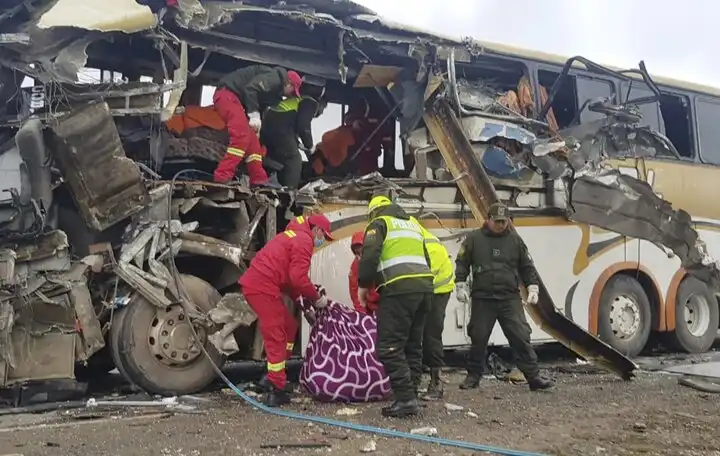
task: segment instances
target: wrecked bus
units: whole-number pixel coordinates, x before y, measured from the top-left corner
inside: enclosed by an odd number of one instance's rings
[[[67,14],[79,0],[45,0],[41,9],[17,0],[10,15],[0,16],[6,27],[0,71],[1,120],[0,163],[5,193],[0,212],[0,387],[14,387],[33,381],[73,379],[77,373],[102,374],[116,368],[128,381],[154,394],[181,394],[200,390],[214,381],[214,368],[231,359],[263,359],[263,347],[253,313],[238,292],[237,280],[256,251],[294,216],[315,211],[327,213],[341,239],[317,252],[311,276],[339,299],[345,299],[350,233],[364,227],[366,204],[372,192],[390,193],[446,242],[453,255],[463,232],[482,221],[482,204],[498,197],[508,202],[549,290],[533,336],[537,342],[556,338],[584,357],[628,376],[635,366],[612,347],[633,354],[614,331],[614,321],[633,315],[615,302],[650,304],[651,329],[674,333],[678,319],[666,312],[667,289],[645,287],[664,278],[644,261],[669,249],[680,259],[665,260],[677,270],[679,262],[705,286],[715,283],[715,263],[703,256],[691,226],[630,175],[626,181],[598,169],[618,157],[648,164],[667,147],[663,135],[640,126],[638,114],[620,100],[572,100],[567,89],[554,91],[554,85],[602,74],[601,67],[563,69],[558,61],[470,41],[459,41],[387,23],[370,11],[349,1],[319,2],[314,0],[182,3],[169,9],[160,2],[135,3],[95,0],[81,24]],[[307,83],[324,85],[326,101],[348,106],[359,99],[382,108],[367,142],[386,124],[401,138],[402,148],[381,144],[385,164],[378,174],[352,176],[352,166],[310,178],[301,191],[251,191],[242,181],[228,186],[209,182],[206,176],[226,147],[224,136],[175,133],[167,124],[186,107],[199,105],[201,90],[238,66],[252,63],[281,65],[304,74]],[[448,348],[464,346],[468,311],[453,300],[447,313],[445,341]],[[78,73],[86,67],[122,77],[79,84]],[[556,245],[578,243],[571,270]],[[545,91],[537,78],[540,66],[559,74]],[[622,237],[614,243],[602,243],[616,235],[588,228],[587,223],[649,242]],[[613,196],[612,211],[587,212],[592,203],[608,204],[603,195]],[[565,98],[578,112],[571,118],[556,101]],[[36,81],[31,89],[17,90],[26,75]],[[540,116],[545,97],[551,101],[549,118]],[[639,282],[640,286],[614,289],[609,284]],[[716,303],[707,299],[709,315],[717,320]],[[618,73],[619,85],[640,80]],[[395,154],[401,155],[406,167],[394,170]],[[279,164],[266,161],[268,172],[277,172]],[[598,115],[592,119],[582,118],[586,109]],[[637,318],[641,335],[648,327]],[[640,212],[644,225],[631,219]],[[638,195],[619,191],[633,187]],[[498,332],[492,341],[504,343]]]

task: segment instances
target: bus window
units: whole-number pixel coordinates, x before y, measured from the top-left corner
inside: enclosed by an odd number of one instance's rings
[[[640,125],[649,127],[665,135],[665,126],[662,120],[661,113],[657,102],[653,103],[646,103],[638,106],[642,115],[642,119]],[[641,98],[653,96],[655,94],[642,82],[633,81],[632,84],[625,82],[622,83],[621,96],[621,102]],[[629,97],[628,94],[628,88],[630,88]]]
[[[700,154],[702,161],[708,163],[716,165],[720,165],[720,131],[717,126],[720,124],[720,102],[715,100],[701,99],[696,99],[695,104],[695,108],[698,133],[698,139]]]
[[[681,157],[688,158],[694,158],[694,154],[691,130],[690,103],[688,97],[663,93],[660,98],[660,108],[666,135],[674,145]]]
[[[582,107],[587,101],[599,98],[612,98],[614,93],[614,88],[612,83],[606,80],[581,76],[576,77],[576,88],[578,100],[578,106]],[[603,114],[591,111],[586,107],[582,112],[580,118],[581,123],[602,119],[607,117]]]
[[[559,128],[565,128],[571,126],[577,115],[578,110],[589,100],[613,97],[614,87],[611,81],[579,75],[565,77],[561,84],[560,89],[553,100],[551,107],[555,115]],[[549,91],[560,73],[554,71],[538,70],[538,82]],[[580,123],[604,118],[605,115],[589,111],[586,106],[579,118]]]

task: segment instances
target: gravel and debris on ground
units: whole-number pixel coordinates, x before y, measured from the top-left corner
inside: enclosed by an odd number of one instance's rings
[[[532,393],[525,385],[489,379],[484,379],[480,390],[462,391],[457,388],[463,377],[459,371],[445,373],[445,397],[443,401],[426,403],[421,416],[405,420],[381,418],[381,403],[361,404],[321,404],[299,396],[288,409],[301,413],[409,432],[432,434],[446,438],[560,456],[597,455],[720,456],[720,440],[716,435],[720,426],[719,395],[703,393],[677,384],[677,377],[663,373],[641,372],[632,382],[624,382],[612,374],[592,370],[554,368],[548,374],[558,382],[552,392]],[[463,455],[491,454],[379,436],[274,416],[255,410],[227,389],[202,395],[207,401],[198,401],[183,408],[144,407],[92,408],[44,414],[0,416],[0,455],[47,456],[88,456],[105,455],[128,456],[176,456],[374,454],[386,456]]]

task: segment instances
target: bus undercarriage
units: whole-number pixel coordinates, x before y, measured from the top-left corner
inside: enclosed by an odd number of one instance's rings
[[[16,28],[30,24],[34,38],[63,36],[55,45],[66,47],[52,60],[48,50],[29,52],[23,39],[3,47],[1,94],[8,107],[0,131],[5,135],[0,152],[9,197],[0,206],[0,388],[32,381],[74,378],[77,363],[96,373],[117,368],[129,381],[154,394],[184,394],[205,388],[215,376],[211,362],[219,366],[227,359],[262,359],[263,349],[253,314],[237,290],[237,279],[259,248],[284,226],[292,212],[323,211],[343,197],[342,190],[354,186],[365,198],[378,191],[422,200],[425,189],[443,188],[439,202],[468,209],[481,222],[490,203],[500,199],[527,213],[569,219],[651,242],[681,258],[683,268],[717,289],[718,268],[693,229],[689,215],[658,197],[647,183],[604,166],[607,160],[638,160],[674,150],[666,137],[637,125],[637,114],[630,105],[617,106],[600,99],[586,107],[606,117],[558,132],[544,117],[520,114],[507,99],[489,97],[487,90],[456,78],[455,51],[483,54],[472,45],[398,30],[366,18],[350,4],[320,14],[304,5],[275,10],[259,0],[255,6],[219,2],[178,11],[173,24],[117,33],[122,24],[101,31],[97,25],[66,31],[56,16],[55,28],[39,29],[39,19],[18,1],[15,8],[27,16]],[[181,171],[206,167],[209,148],[189,145],[181,159],[169,153],[168,137],[158,125],[174,112],[193,72],[210,78],[234,67],[236,59],[286,66],[327,80],[329,94],[362,89],[377,92],[397,116],[407,155],[415,157],[414,179],[392,179],[354,176],[335,184],[310,183],[300,192],[255,192],[240,184],[224,185],[208,182],[202,171]],[[630,378],[636,366],[629,359],[564,317],[545,291],[539,307],[528,310],[546,332],[584,357]],[[267,36],[251,41],[240,33],[242,14],[301,33],[313,39],[335,37],[338,46],[336,60],[324,60],[315,53],[285,52]],[[81,55],[99,67],[119,68],[128,53],[144,71],[162,72],[156,82],[108,83],[92,86],[73,83]],[[512,168],[499,171],[484,159],[500,149]],[[42,82],[28,91],[18,91],[18,75],[29,75]],[[162,67],[149,57],[160,48]],[[365,87],[357,83],[365,75]]]

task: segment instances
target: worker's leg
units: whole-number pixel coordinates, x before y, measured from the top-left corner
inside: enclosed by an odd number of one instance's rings
[[[406,358],[407,358],[416,397],[417,391],[420,385],[422,377],[423,345],[424,329],[427,322],[427,318],[432,302],[432,294],[428,293],[422,294],[413,294],[411,299],[418,302],[412,321],[409,334],[408,341],[405,347]]]
[[[447,305],[452,293],[433,294],[432,301],[425,325],[423,340],[423,361],[425,365],[431,368],[440,368],[444,366],[444,348],[442,336]]]
[[[250,139],[254,137],[257,142],[255,133],[250,126],[244,109],[240,101],[232,91],[223,88],[216,91],[213,97],[213,103],[216,110],[227,126],[229,135],[229,144],[225,155],[216,168],[214,174],[214,181],[223,183],[230,181],[235,175],[237,167],[243,160],[247,154]]]
[[[461,389],[469,389],[477,387],[486,367],[487,349],[488,343],[494,326],[497,319],[496,302],[489,300],[472,299],[470,321],[468,327],[468,334],[471,340],[471,347],[468,358],[467,377],[461,385]]]
[[[416,297],[412,300],[412,295],[387,296],[381,297],[377,314],[378,335],[377,344],[377,350],[378,356],[384,367],[386,375],[388,375],[395,400],[394,404],[383,410],[383,414],[389,416],[404,416],[418,413],[418,407],[416,401],[415,387],[406,355],[406,347],[414,318],[418,308],[422,302],[421,298]]]
[[[285,390],[287,379],[285,369],[287,351],[286,318],[287,309],[281,297],[270,296],[265,294],[253,294],[245,293],[245,297],[250,306],[257,315],[259,328],[264,341],[267,362],[268,380],[277,390]]]
[[[523,303],[519,298],[498,302],[498,320],[503,331],[514,353],[518,367],[523,373],[528,383],[532,389],[546,389],[552,385],[540,378],[537,357],[535,352],[531,344],[531,330],[526,318]]]
[[[279,173],[279,180],[282,185],[291,189],[297,189],[299,186],[301,178],[303,162],[299,152],[296,149],[294,154],[283,159],[283,168]]]
[[[294,306],[290,300],[286,300],[286,307],[287,311],[285,314],[285,319],[284,326],[285,324],[286,344],[286,359],[290,359],[292,356],[298,327],[297,325],[297,321],[295,317]]]
[[[429,400],[440,399],[443,395],[443,389],[440,377],[440,373],[441,369],[444,365],[444,348],[442,336],[444,328],[444,324],[446,309],[451,293],[444,293],[440,294],[433,294],[432,301],[425,325],[423,339],[423,354],[424,364],[430,368],[431,372],[431,377],[427,393],[424,398]]]
[[[268,183],[268,176],[262,164],[263,157],[266,155],[266,151],[264,147],[262,147],[256,135],[254,138],[250,140],[250,144],[248,148],[248,154],[245,159],[247,167],[250,183],[252,185],[260,185]]]

